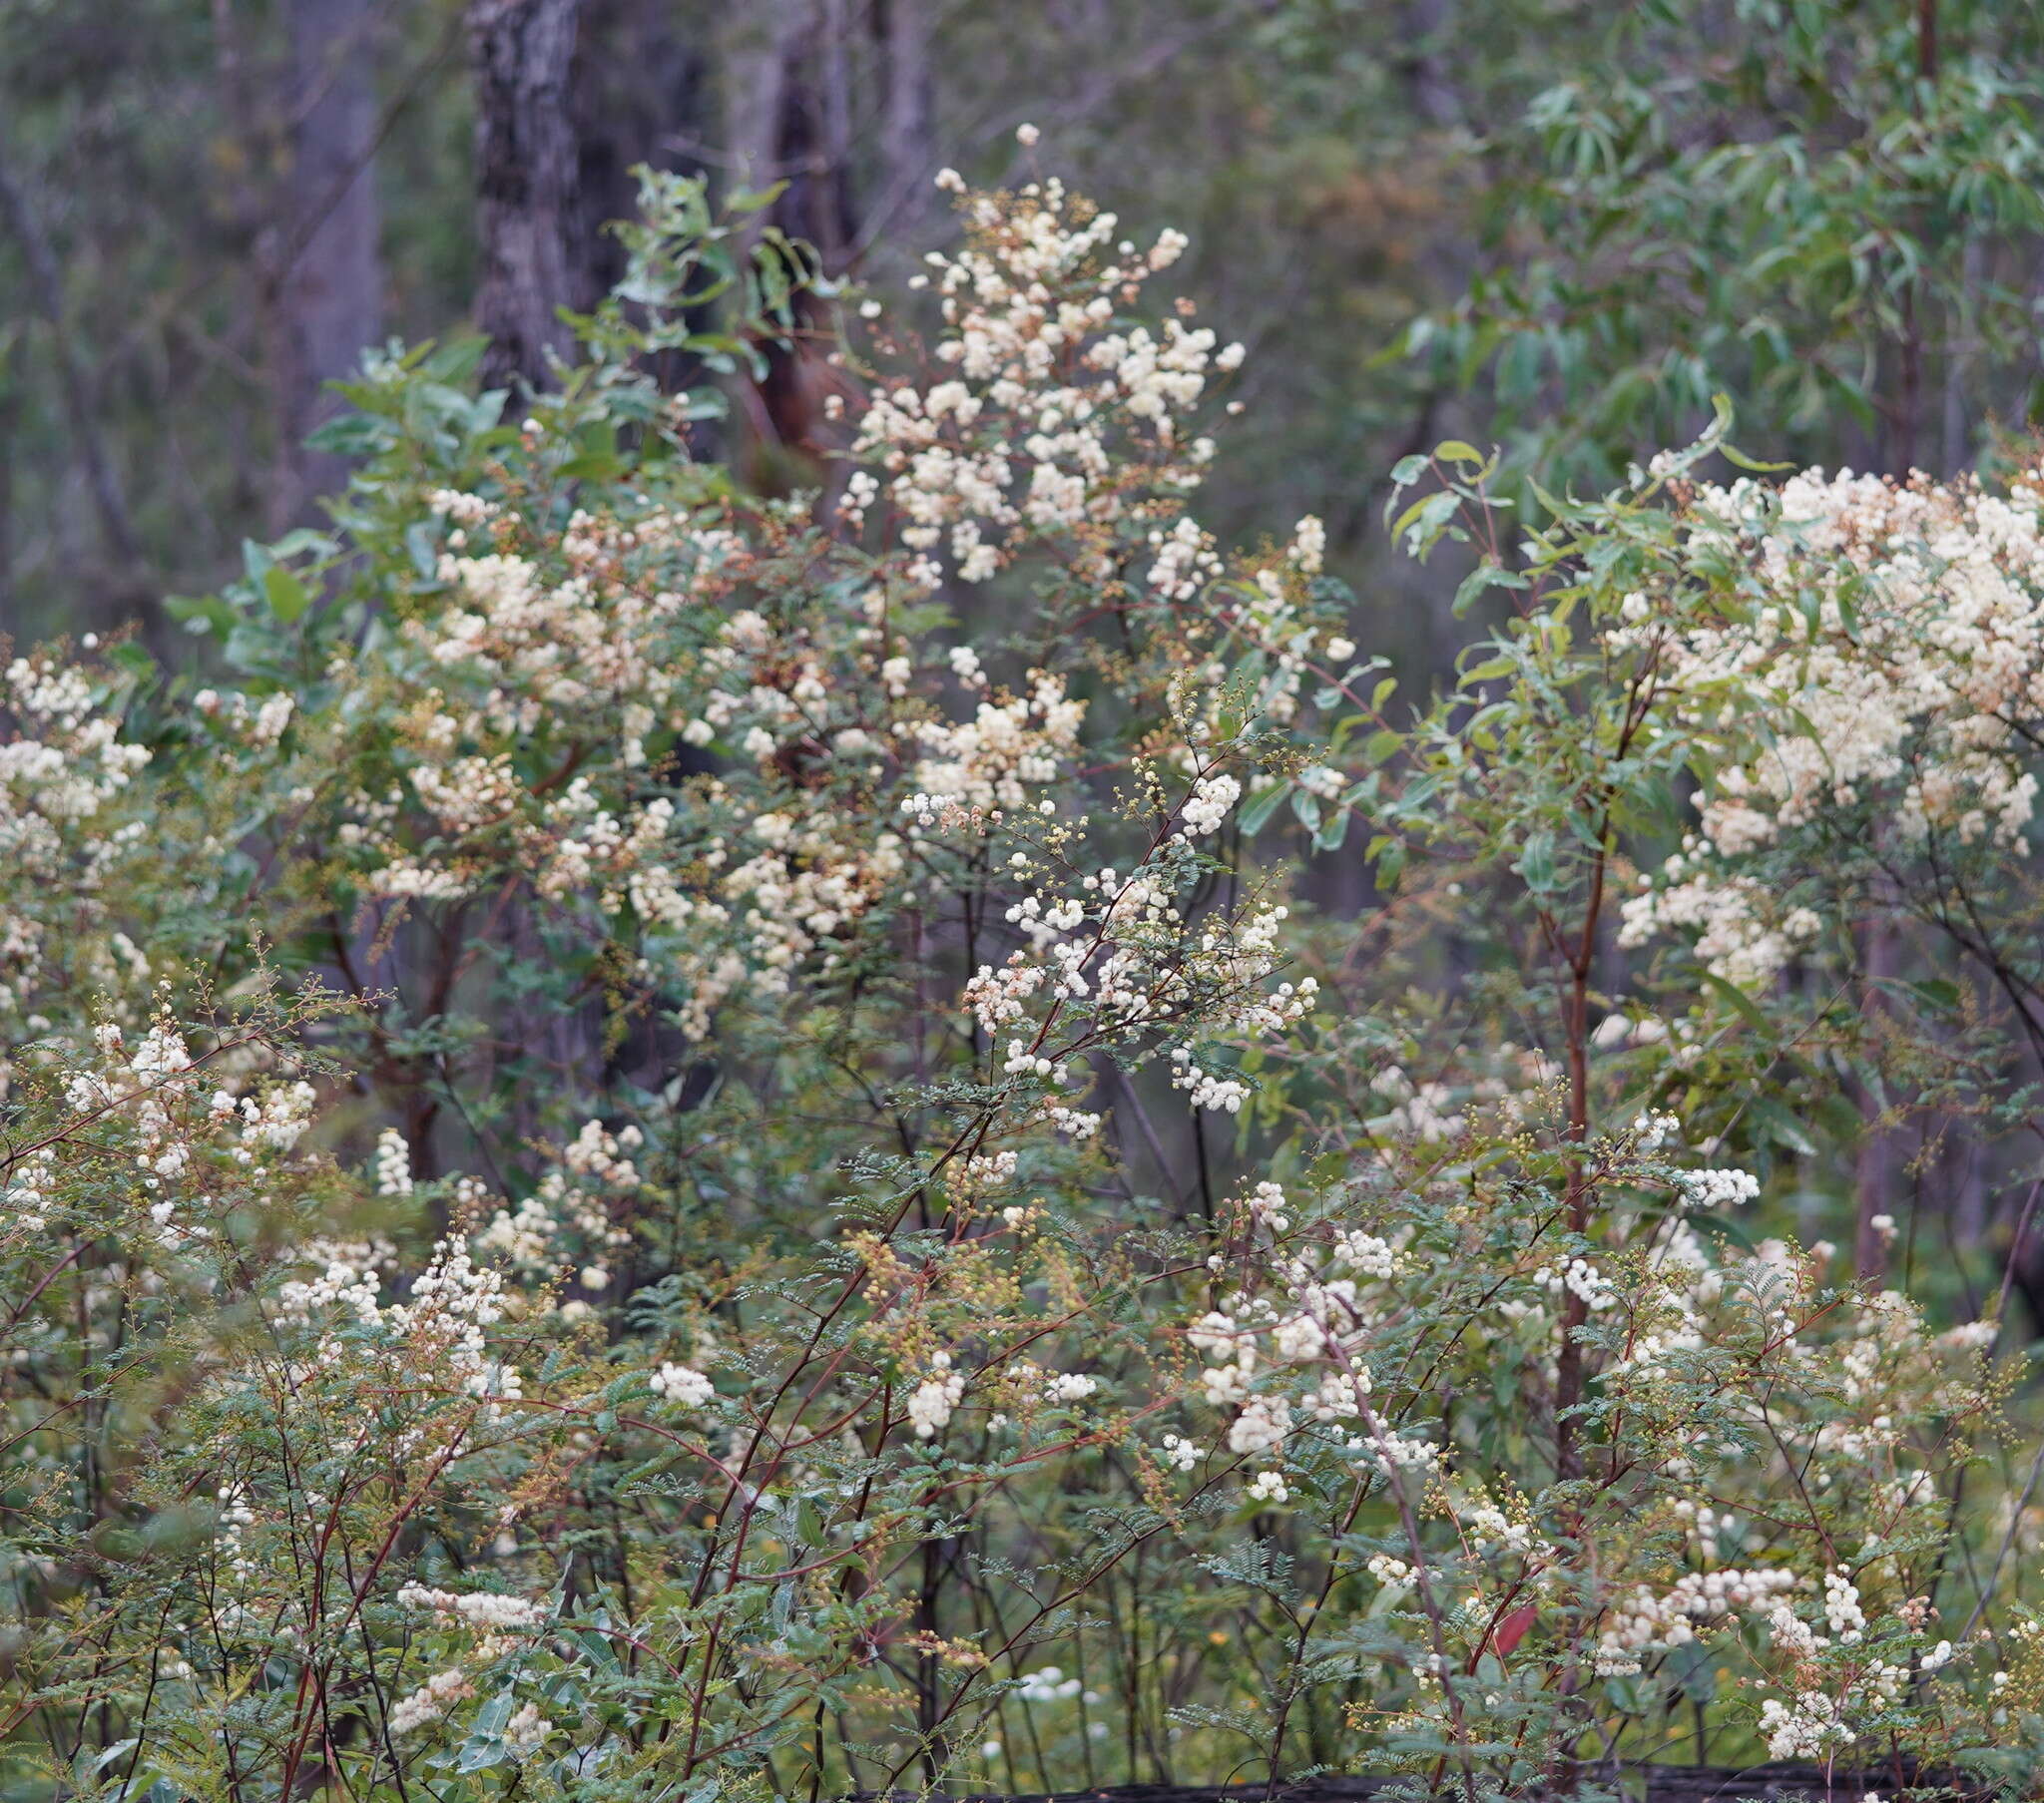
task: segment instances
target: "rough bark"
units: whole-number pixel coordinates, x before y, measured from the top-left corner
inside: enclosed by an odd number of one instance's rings
[[[570,356],[574,339],[557,312],[577,298],[572,245],[580,227],[579,157],[573,120],[572,75],[582,0],[469,0],[466,15],[477,112],[476,161],[480,273],[475,309],[477,326],[491,340],[482,375],[491,386],[522,381],[536,388],[550,384],[549,355]]]
[[[294,82],[287,237],[293,256],[281,279],[281,423],[290,451],[288,492],[277,497],[279,525],[303,516],[313,497],[336,490],[346,476],[343,458],[302,448],[304,438],[339,405],[325,386],[354,372],[362,351],[381,336],[384,278],[379,249],[380,214],[375,190],[374,155],[379,126],[372,38],[375,0],[291,0],[289,21]]]

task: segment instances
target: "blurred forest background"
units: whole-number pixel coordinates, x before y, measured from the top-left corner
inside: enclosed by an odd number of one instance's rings
[[[1758,454],[1885,471],[1965,469],[2039,410],[2044,251],[2035,115],[2044,69],[2044,8],[2015,0],[0,0],[0,626],[21,640],[139,622],[158,655],[190,662],[157,598],[207,589],[240,567],[242,540],[313,521],[345,466],[300,442],[367,345],[487,330],[496,369],[542,379],[557,306],[589,307],[621,268],[603,223],[630,210],[635,163],[706,172],[727,191],[785,182],[777,223],[815,243],[829,272],[886,292],[948,228],[936,169],[994,182],[1016,164],[1015,126],[1038,124],[1053,166],[1112,207],[1192,233],[1185,285],[1221,332],[1249,343],[1245,410],[1204,506],[1218,530],[1323,513],[1333,564],[1365,597],[1357,637],[1410,667],[1438,667],[1459,637],[1444,620],[1455,577],[1389,558],[1377,520],[1391,463],[1449,433],[1508,446],[1516,470],[1588,486],[1704,425],[1714,390],[1737,398],[1740,441]],[[741,464],[769,487],[801,483],[812,384],[786,366],[733,409]]]

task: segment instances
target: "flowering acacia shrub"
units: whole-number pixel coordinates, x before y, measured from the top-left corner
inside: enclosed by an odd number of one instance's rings
[[[337,437],[366,460],[329,534],[251,551],[248,582],[181,611],[214,641],[214,686],[156,683],[126,649],[22,659],[10,674],[4,1534],[9,1781],[41,1795],[803,1795],[969,1781],[1011,1790],[1124,1776],[1396,1768],[1487,1794],[1607,1759],[1767,1754],[2012,1773],[2038,1738],[2021,1473],[1993,1463],[2018,1442],[1997,1317],[1900,1292],[1748,1221],[1776,1206],[1784,1154],[1858,1128],[1822,1112],[1863,1050],[1845,1013],[1724,965],[1655,875],[1689,816],[1684,781],[1720,771],[1688,857],[1744,884],[1782,959],[1846,955],[1871,902],[1796,840],[1815,764],[1783,733],[1812,704],[1865,591],[1915,624],[1881,643],[1898,694],[1886,749],[1831,778],[1868,794],[1924,746],[1910,846],[1949,830],[2003,877],[2027,780],[2019,732],[1967,726],[1900,646],[1975,654],[1937,623],[1985,591],[1851,574],[1861,535],[1774,555],[1795,494],[1685,486],[1703,448],[1478,565],[1520,604],[1446,695],[1395,721],[1391,679],[1348,637],[1315,520],[1232,551],[1192,511],[1239,348],[1150,299],[1183,241],[1147,241],[1050,181],[961,199],[962,248],[931,260],[927,339],[868,304],[857,339],[828,352],[845,468],[823,497],[763,498],[696,458],[688,425],[711,405],[661,391],[653,353],[718,366],[790,331],[794,248],[709,218],[699,188],[656,179],[621,298],[585,324],[589,358],[509,423],[460,348],[371,368]],[[1988,1023],[1925,1014],[1913,1068],[2011,1118]],[[1379,894],[1359,921],[1318,917],[1298,866],[1361,844]],[[1467,447],[1443,447],[1444,484],[1400,525],[1492,534]],[[1837,584],[1830,657],[1792,661],[1775,590]],[[1764,797],[1767,834],[1739,833],[1722,797]],[[1438,944],[1472,974],[1417,984]]]
[[[1668,629],[1655,623],[1645,596],[1636,603],[1641,641],[1656,645],[1685,725],[1703,740],[1729,703],[1760,713],[1766,738],[1751,727],[1712,774],[1712,793],[1683,849],[1626,911],[1626,936],[1639,943],[1658,930],[1695,927],[1714,973],[1754,988],[1776,974],[1794,945],[1820,930],[1821,911],[1772,882],[1763,854],[1813,830],[1867,839],[1869,852],[1922,862],[1947,882],[1974,849],[2018,847],[2034,809],[2038,778],[2028,766],[2044,696],[2044,544],[2038,539],[2038,469],[2016,470],[2005,494],[1862,477],[1798,477],[1773,492],[1749,482],[1694,491],[1685,558],[1700,566],[1736,564],[1753,568],[1747,606]]]

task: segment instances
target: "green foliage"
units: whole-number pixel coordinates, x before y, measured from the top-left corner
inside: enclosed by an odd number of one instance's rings
[[[1990,421],[2014,430],[2035,417],[2031,249],[2038,227],[2038,20],[2025,8],[1951,3],[1853,8],[1768,3],[1721,10],[1675,1],[1623,11],[1592,66],[1548,87],[1486,145],[1490,255],[1463,299],[1413,325],[1404,347],[1462,385],[1485,380],[1521,471],[1604,488],[1648,450],[1694,436],[1723,390],[1739,394],[1748,434],[1802,460],[1947,471],[1965,465]]]
[[[1176,254],[1048,183],[960,196],[964,246],[935,260],[919,332],[886,314],[836,347],[845,421],[829,496],[757,497],[689,436],[708,397],[657,382],[660,353],[741,363],[787,336],[807,254],[655,176],[625,289],[579,325],[589,354],[511,418],[459,342],[372,358],[330,440],[363,460],[327,531],[246,548],[241,580],[177,609],[221,675],[203,690],[116,646],[33,654],[5,676],[5,1219],[0,1221],[0,1571],[12,1611],[0,1761],[11,1792],[101,1798],[818,1796],[919,1785],[1031,1788],[1347,1767],[1505,1797],[1596,1761],[1808,1756],[1847,1772],[1896,1757],[2032,1783],[2043,1700],[2029,1415],[1992,1271],[1914,1267],[1837,1173],[1894,1117],[1968,1125],[2025,1181],[2035,898],[2020,850],[2034,784],[2040,475],[1981,491],[1702,484],[1726,427],[1588,502],[1542,485],[1543,524],[1514,528],[1495,459],[1458,440],[1398,469],[1393,528],[1420,557],[1451,544],[1485,610],[1450,686],[1412,701],[1352,643],[1318,519],[1237,552],[1191,513],[1238,351],[1153,296]],[[1330,854],[1365,862],[1375,891],[1357,919],[1320,916],[1293,891]],[[1852,1264],[1814,1236],[1858,1207],[1874,1253]]]

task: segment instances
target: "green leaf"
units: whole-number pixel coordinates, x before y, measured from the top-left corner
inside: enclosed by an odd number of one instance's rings
[[[1380,765],[1397,752],[1404,745],[1404,735],[1385,727],[1371,733],[1361,747],[1361,756],[1365,766],[1373,768]]]
[[[363,413],[347,413],[324,422],[308,434],[304,442],[307,448],[342,457],[370,457],[385,449],[393,440],[394,434],[386,422]]]
[[[501,1736],[515,1707],[515,1694],[507,1689],[496,1694],[478,1710],[470,1732],[461,1745],[453,1766],[459,1772],[469,1772],[488,1768],[501,1763],[510,1756]]]
[[[1685,1216],[1688,1225],[1705,1238],[1720,1240],[1750,1255],[1758,1249],[1756,1243],[1741,1224],[1721,1213],[1697,1212]]]
[[[1693,1639],[1675,1646],[1665,1659],[1664,1669],[1684,1695],[1700,1705],[1714,1701],[1717,1694],[1716,1660],[1720,1654],[1711,1640]]]
[[[282,624],[287,626],[296,622],[306,611],[310,598],[306,587],[293,572],[281,565],[273,565],[263,575],[262,588],[272,614]]]
[[[301,527],[292,529],[270,544],[268,550],[271,557],[278,560],[287,560],[307,556],[329,556],[335,549],[334,541],[327,535],[308,528]]]
[[[1459,497],[1451,491],[1443,490],[1425,496],[1408,506],[1391,528],[1391,537],[1405,539],[1407,552],[1423,562],[1445,528],[1459,510]]]
[[[132,641],[127,641],[112,647],[106,654],[108,662],[125,672],[139,681],[146,680],[156,674],[156,664],[146,648]]]
[[[421,578],[432,579],[438,575],[439,542],[437,529],[431,520],[416,521],[405,529],[404,542],[415,571]]]
[[[472,1736],[463,1742],[454,1763],[454,1770],[463,1773],[486,1769],[502,1763],[508,1758],[508,1750],[500,1737],[483,1738]]]
[[[810,1548],[821,1548],[829,1545],[827,1531],[820,1511],[811,1497],[803,1496],[797,1502],[795,1512],[795,1530],[801,1544]]]
[[[162,604],[165,612],[192,633],[210,633],[224,641],[235,629],[239,621],[232,606],[221,596],[210,595],[203,597],[166,596]]]
[[[1460,465],[1472,466],[1479,471],[1479,477],[1488,470],[1488,460],[1470,444],[1458,439],[1448,439],[1435,446],[1434,456]]]
[[[556,473],[566,480],[610,481],[622,476],[628,467],[623,458],[612,450],[590,450],[564,461]]]
[[[1731,1006],[1747,1024],[1762,1034],[1772,1037],[1774,1030],[1767,1017],[1750,997],[1733,985],[1721,978],[1707,972],[1702,975],[1704,986],[1713,994]]]
[[[1492,588],[1523,589],[1529,586],[1529,580],[1523,573],[1507,571],[1487,557],[1459,583],[1452,599],[1451,612],[1460,619],[1482,594]]]
[[[771,206],[787,189],[788,183],[784,179],[764,188],[738,191],[726,197],[724,206],[731,214],[747,214],[760,212]]]
[[[1926,979],[1917,982],[1912,986],[1916,995],[1933,1011],[1946,1012],[1958,1008],[1961,991],[1955,983],[1944,979]]]
[[[1556,874],[1554,838],[1550,832],[1542,830],[1530,834],[1515,867],[1532,893],[1540,894],[1554,889]]]
[[[1643,1716],[1647,1713],[1647,1704],[1640,1684],[1632,1678],[1609,1677],[1604,1680],[1603,1689],[1615,1708],[1628,1715]]]
[[[1780,1143],[1804,1156],[1816,1156],[1817,1146],[1806,1130],[1779,1102],[1767,1097],[1754,1097],[1750,1105],[1755,1119],[1767,1127],[1770,1135]]]
[[[1510,656],[1498,656],[1487,660],[1463,672],[1460,680],[1465,685],[1493,679],[1512,675],[1518,667],[1517,660]]]
[[[1288,780],[1277,780],[1243,807],[1239,815],[1240,830],[1246,835],[1253,835],[1262,829],[1273,816],[1292,786]]]
[[[92,1759],[87,1769],[94,1774],[101,1772],[130,1752],[140,1744],[139,1738],[131,1737],[108,1746]]]

